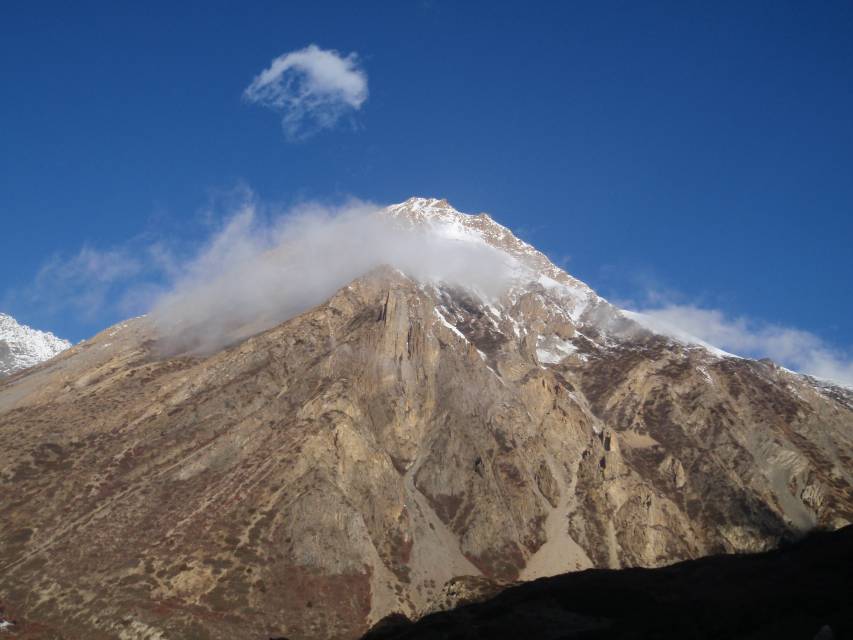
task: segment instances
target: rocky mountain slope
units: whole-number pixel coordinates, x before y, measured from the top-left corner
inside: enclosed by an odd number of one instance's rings
[[[56,337],[52,333],[39,331],[18,323],[15,319],[5,313],[0,313],[0,377],[5,376],[47,360],[71,346],[70,342]]]
[[[210,355],[163,355],[154,320],[142,317],[117,325],[41,366],[0,381],[0,510],[0,601],[23,637],[151,638],[353,638],[396,611],[412,618],[446,604],[446,583],[464,575],[506,583],[592,567],[658,566],[714,553],[758,551],[817,526],[835,528],[853,522],[853,392],[788,372],[768,362],[746,360],[651,333],[485,215],[462,215],[443,201],[412,199],[385,212],[392,221],[460,242],[484,243],[501,251],[514,270],[511,284],[498,295],[411,277],[389,266],[360,275],[323,303],[285,322]]]

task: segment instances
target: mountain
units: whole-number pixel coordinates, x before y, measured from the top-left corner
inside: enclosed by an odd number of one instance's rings
[[[33,366],[51,358],[71,346],[70,342],[59,338],[48,332],[42,332],[20,324],[13,317],[0,312],[0,378],[20,370]]]
[[[356,638],[394,612],[412,618],[448,605],[446,587],[464,575],[502,584],[588,568],[655,567],[711,554],[761,551],[817,527],[834,529],[853,522],[853,391],[789,372],[769,362],[745,359],[651,332],[484,214],[469,217],[440,200],[413,199],[384,211],[389,223],[459,247],[482,247],[503,257],[501,288],[487,291],[488,279],[472,276],[471,287],[383,266],[359,275],[317,306],[213,353],[164,353],[156,317],[142,317],[116,325],[37,368],[0,381],[0,472],[6,497],[0,505],[0,601],[22,637],[155,638]]]

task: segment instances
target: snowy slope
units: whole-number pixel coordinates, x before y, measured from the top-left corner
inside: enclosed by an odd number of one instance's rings
[[[9,315],[0,313],[0,377],[2,377],[45,361],[71,346],[70,342],[57,337],[51,333],[39,331],[19,323]]]

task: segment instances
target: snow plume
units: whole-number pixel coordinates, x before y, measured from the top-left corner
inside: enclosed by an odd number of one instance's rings
[[[359,66],[357,54],[352,53],[345,57],[333,50],[324,50],[312,44],[303,49],[284,54],[274,59],[268,68],[261,72],[246,89],[243,94],[246,101],[268,108],[280,114],[285,135],[292,141],[306,138],[322,129],[333,127],[343,115],[361,108],[368,96],[367,75]]]
[[[772,324],[763,323],[746,318],[731,318],[718,310],[701,308],[696,306],[671,304],[658,308],[641,310],[642,319],[636,317],[641,323],[658,332],[686,342],[708,343],[737,354],[753,357],[767,357],[800,372],[848,386],[853,388],[853,359],[831,347],[819,337],[808,331]]]
[[[265,216],[256,204],[245,204],[198,253],[184,264],[170,291],[156,302],[152,315],[164,339],[165,351],[208,353],[232,342],[271,327],[329,298],[335,291],[380,265],[389,265],[420,281],[438,281],[467,288],[487,297],[497,296],[508,286],[517,264],[506,254],[482,242],[462,241],[441,233],[441,229],[405,227],[386,214],[382,208],[354,200],[338,208],[306,204],[280,216]]]

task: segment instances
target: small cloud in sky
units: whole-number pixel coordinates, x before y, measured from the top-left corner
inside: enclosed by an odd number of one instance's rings
[[[818,336],[808,331],[760,321],[744,317],[730,317],[721,310],[704,308],[688,304],[667,304],[638,310],[645,318],[644,324],[657,331],[683,341],[686,333],[714,346],[738,355],[759,358],[769,358],[799,372],[853,387],[853,358],[828,344]]]
[[[305,48],[283,54],[273,60],[268,68],[262,71],[244,91],[243,96],[248,102],[268,108],[280,114],[283,130],[288,139],[294,141],[302,140],[322,130],[334,127],[341,118],[360,109],[368,97],[367,73],[360,67],[356,52],[345,56],[334,50],[326,50],[312,44]]]

